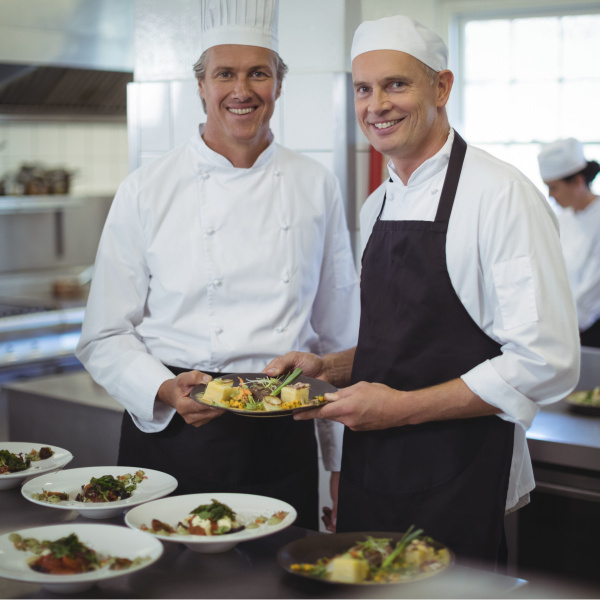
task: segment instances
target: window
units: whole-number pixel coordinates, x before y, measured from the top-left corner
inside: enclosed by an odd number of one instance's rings
[[[461,45],[459,90],[460,98],[460,117],[466,138],[469,142],[518,167],[547,195],[547,190],[539,176],[537,156],[542,144],[561,138],[574,137],[583,142],[586,159],[600,161],[600,14],[588,14],[476,19],[463,18],[460,24]],[[593,183],[594,192],[600,193],[600,175]]]

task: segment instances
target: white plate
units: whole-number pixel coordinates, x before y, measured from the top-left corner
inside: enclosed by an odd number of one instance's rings
[[[117,516],[127,509],[149,501],[164,497],[176,489],[178,482],[174,477],[165,473],[141,467],[147,478],[140,482],[129,498],[106,503],[85,503],[74,500],[84,484],[89,483],[92,477],[98,478],[105,475],[112,475],[116,477],[126,474],[134,474],[140,467],[134,467],[107,466],[105,467],[88,467],[64,470],[60,472],[39,476],[27,482],[21,489],[22,495],[31,502],[48,507],[66,510],[77,510],[82,517],[97,519],[111,518]],[[54,503],[33,499],[31,495],[42,492],[42,490],[64,492],[69,494],[70,499]]]
[[[0,442],[0,449],[4,449],[16,454],[21,453],[29,453],[34,448],[37,452],[42,447],[50,447],[54,452],[52,457],[43,460],[32,462],[28,469],[14,473],[0,474],[0,490],[8,489],[16,487],[22,484],[27,478],[53,471],[57,471],[66,465],[73,459],[73,455],[68,451],[59,447],[35,442]]]
[[[57,593],[78,593],[89,589],[99,581],[129,574],[149,566],[163,554],[163,545],[149,534],[133,531],[123,526],[100,524],[77,524],[73,523],[47,526],[19,530],[10,533],[17,533],[21,536],[53,541],[75,533],[81,542],[93,549],[101,555],[115,556],[132,560],[139,557],[146,557],[150,559],[129,569],[118,571],[112,571],[107,567],[86,573],[70,575],[54,575],[37,572],[28,567],[27,559],[35,556],[32,552],[18,551],[9,539],[9,534],[0,535],[0,576],[9,579],[39,584],[48,590]]]
[[[297,516],[296,510],[290,505],[277,499],[257,495],[228,493],[204,493],[171,497],[144,504],[128,512],[125,517],[126,524],[133,529],[140,529],[143,524],[150,528],[153,519],[157,519],[174,527],[200,505],[209,504],[214,499],[227,505],[237,514],[238,521],[244,526],[260,516],[268,517],[279,511],[289,512],[284,520],[277,525],[269,525],[265,523],[254,529],[245,529],[236,533],[214,536],[180,535],[153,535],[164,541],[182,543],[195,552],[208,553],[215,553],[228,551],[239,543],[267,536],[278,532],[293,524]]]

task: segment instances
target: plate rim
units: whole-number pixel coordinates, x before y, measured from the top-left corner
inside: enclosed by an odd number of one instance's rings
[[[54,450],[55,455],[57,451],[65,452],[64,456],[60,458],[59,462],[51,466],[47,465],[27,469],[14,473],[0,474],[0,481],[15,480],[38,476],[49,472],[62,470],[61,469],[73,460],[74,456],[69,450],[52,444],[45,444],[14,441],[4,441],[0,443],[0,449],[6,449],[14,453],[14,451],[6,447],[7,444],[16,444],[30,446],[34,449],[37,447],[49,447]]]

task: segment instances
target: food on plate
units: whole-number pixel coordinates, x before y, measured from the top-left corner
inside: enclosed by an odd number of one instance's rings
[[[27,562],[30,568],[39,572],[56,575],[68,575],[84,573],[106,567],[112,570],[123,570],[137,565],[149,559],[148,557],[139,557],[133,560],[125,558],[98,555],[95,551],[82,543],[74,533],[54,541],[44,540],[40,541],[34,538],[25,538],[14,532],[8,537],[17,550],[32,552],[35,556]]]
[[[195,396],[203,402],[240,411],[263,412],[289,410],[306,406],[317,406],[325,401],[322,395],[310,398],[310,383],[292,383],[301,374],[301,369],[297,369],[289,375],[278,378],[260,377],[254,380],[238,378],[239,385],[235,385],[232,379],[221,378],[215,379],[209,382],[204,393]]]
[[[0,449],[0,474],[4,474],[17,472],[25,470],[30,467],[30,463],[50,458],[55,452],[49,447],[41,447],[40,450],[33,449],[28,453],[13,453],[5,449]]]
[[[585,406],[589,406],[600,407],[600,385],[592,390],[578,391],[571,393],[567,398],[568,401],[574,404]]]
[[[414,580],[443,569],[450,563],[451,555],[446,547],[437,548],[428,537],[421,536],[422,530],[413,531],[412,526],[395,545],[391,538],[374,538],[369,536],[365,541],[358,542],[342,554],[318,559],[316,563],[297,563],[291,565],[291,569],[297,572],[332,581],[344,583],[388,583]]]
[[[139,529],[160,535],[188,535],[215,536],[235,533],[247,529],[254,529],[264,524],[275,525],[283,521],[288,513],[280,510],[270,517],[259,516],[245,525],[240,522],[236,513],[227,505],[212,498],[211,504],[201,505],[193,510],[174,527],[157,519],[153,519],[150,528],[144,524]]]
[[[96,478],[92,476],[91,481],[81,487],[81,492],[76,495],[75,501],[89,503],[112,502],[129,498],[137,487],[146,477],[143,470],[137,470],[134,475],[127,474],[116,477],[112,475],[106,475]],[[65,492],[48,491],[42,489],[42,493],[35,493],[31,495],[32,499],[51,503],[55,503],[64,500],[69,500],[69,494]]]

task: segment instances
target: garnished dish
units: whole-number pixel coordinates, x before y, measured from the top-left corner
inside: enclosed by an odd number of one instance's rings
[[[278,560],[285,569],[294,574],[331,583],[358,584],[394,584],[415,581],[436,575],[450,566],[453,561],[453,555],[449,549],[428,537],[424,536],[422,530],[416,530],[412,527],[403,534],[396,533],[382,534],[378,532],[370,533],[346,533],[304,538],[287,545],[279,551]]]
[[[0,577],[38,584],[55,593],[77,593],[87,590],[100,581],[125,575],[148,567],[162,555],[163,547],[160,541],[146,534],[116,525],[70,523],[18,530],[0,536]]]
[[[21,452],[17,453],[12,452],[6,449],[0,449],[0,475],[22,471],[30,467],[31,462],[46,460],[54,455],[54,451],[48,446],[44,446],[39,449],[39,451],[34,448],[29,452],[25,453]]]
[[[216,494],[192,494],[166,498],[141,505],[125,514],[125,522],[129,527],[153,534],[164,541],[183,543],[189,548],[197,552],[211,553],[227,551],[241,542],[266,536],[281,530],[292,524],[296,518],[296,510],[290,505],[277,499],[247,494],[220,493]]]
[[[583,390],[572,392],[566,399],[570,409],[574,412],[587,415],[596,416],[600,416],[600,385],[590,390]]]
[[[69,575],[82,573],[106,567],[112,570],[118,570],[127,569],[147,561],[150,557],[138,557],[133,560],[126,558],[99,555],[96,551],[82,543],[76,534],[72,533],[56,540],[39,540],[32,537],[24,538],[18,533],[9,534],[9,539],[17,550],[33,553],[34,558],[28,561],[29,567],[35,571],[56,575]]]
[[[130,498],[137,485],[147,478],[143,470],[137,470],[134,475],[127,473],[116,477],[110,474],[97,477],[92,477],[89,483],[82,485],[81,490],[75,497],[75,501],[82,502],[112,502]],[[42,492],[32,494],[32,499],[52,503],[69,499],[69,494],[65,492],[42,490]]]
[[[247,416],[286,416],[296,411],[321,406],[327,403],[323,394],[338,391],[335,387],[323,381],[302,376],[300,368],[293,372],[276,378],[271,378],[262,373],[245,373],[229,375],[214,379],[207,384],[202,384],[195,387],[190,394],[192,398],[203,404],[216,407]]]
[[[73,455],[68,451],[53,445],[25,442],[0,442],[0,490],[9,489],[21,485],[26,479],[40,474],[59,470],[73,459]]]
[[[279,511],[270,517],[260,516],[255,518],[246,525],[241,524],[237,518],[237,514],[228,506],[212,498],[211,504],[200,505],[194,509],[174,527],[154,518],[149,529],[145,524],[139,528],[144,531],[167,536],[172,534],[185,535],[196,535],[209,536],[230,534],[242,531],[247,527],[251,529],[256,528],[264,524],[271,526],[281,523],[289,513],[285,511]]]
[[[76,510],[83,516],[89,518],[109,518],[119,515],[126,509],[139,504],[165,496],[178,487],[176,479],[165,473],[148,469],[143,470],[129,467],[111,467],[90,467],[66,470],[46,476],[38,477],[27,482],[22,489],[23,496],[32,502],[60,509]]]

